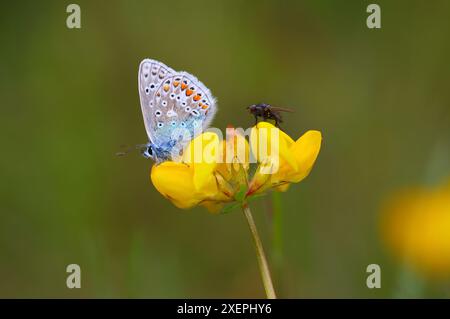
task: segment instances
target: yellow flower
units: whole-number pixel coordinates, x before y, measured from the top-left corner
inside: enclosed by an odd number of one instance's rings
[[[316,160],[320,150],[322,137],[320,131],[311,130],[307,132],[295,141],[285,133],[266,122],[259,122],[252,130],[250,142],[252,151],[255,155],[261,164],[258,168],[250,184],[248,194],[259,193],[273,187],[280,191],[286,191],[290,183],[297,183],[307,177],[313,166]],[[272,146],[278,139],[278,149]],[[260,153],[265,148],[267,155]],[[267,144],[267,147],[262,146]]]
[[[190,208],[197,205],[205,206],[209,211],[218,212],[225,204],[236,203],[241,204],[253,195],[262,193],[270,188],[285,190],[290,183],[299,182],[308,175],[319,153],[321,141],[321,134],[317,131],[309,131],[294,142],[288,135],[269,123],[262,122],[252,129],[250,140],[251,147],[243,135],[236,130],[231,129],[230,133],[225,141],[220,141],[218,135],[210,132],[203,133],[192,140],[185,150],[181,162],[168,161],[152,166],[151,180],[158,191],[180,208]],[[259,165],[250,183],[248,176],[250,165],[250,147],[255,156]]]
[[[275,292],[264,252],[248,203],[251,198],[271,188],[283,191],[287,189],[289,183],[299,182],[307,176],[312,168],[320,150],[321,142],[321,133],[317,131],[308,131],[295,142],[286,134],[271,124],[262,122],[251,130],[250,147],[242,134],[233,129],[231,135],[227,133],[226,141],[220,141],[218,135],[210,132],[203,133],[192,140],[184,150],[180,162],[168,161],[153,165],[151,173],[151,180],[158,191],[180,208],[188,208],[198,205],[202,205],[212,212],[229,211],[236,206],[241,206],[253,237],[264,287],[268,298],[276,298]],[[257,165],[256,172],[250,182],[248,175],[254,158]]]
[[[450,182],[446,185],[433,188],[419,188],[404,190],[393,195],[386,203],[382,211],[381,226],[382,237],[389,248],[397,258],[425,276],[434,279],[450,276]]]
[[[151,172],[151,179],[156,189],[163,195],[174,203],[178,208],[189,208],[201,204],[209,206],[211,202],[225,202],[230,200],[231,195],[224,190],[219,188],[219,184],[214,173],[217,164],[213,158],[217,149],[213,145],[218,142],[218,138],[216,134],[208,132],[200,135],[191,141],[184,154],[181,162],[166,161],[153,166]],[[195,155],[201,156],[205,155],[204,161],[195,162]],[[195,146],[199,142],[201,153],[193,151]],[[208,154],[202,152],[208,147],[211,147]]]

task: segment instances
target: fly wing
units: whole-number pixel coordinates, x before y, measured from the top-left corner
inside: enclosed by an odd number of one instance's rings
[[[281,112],[287,112],[291,113],[295,112],[294,110],[290,108],[278,107],[271,106],[270,109],[274,111]]]

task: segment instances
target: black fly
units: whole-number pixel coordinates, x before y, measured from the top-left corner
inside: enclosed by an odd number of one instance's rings
[[[255,123],[259,122],[258,121],[258,117],[262,117],[263,121],[270,120],[274,120],[275,122],[275,126],[279,128],[279,124],[283,122],[282,119],[281,112],[293,112],[293,110],[286,108],[275,107],[265,103],[261,103],[259,104],[255,104],[247,107],[247,109],[255,118]]]

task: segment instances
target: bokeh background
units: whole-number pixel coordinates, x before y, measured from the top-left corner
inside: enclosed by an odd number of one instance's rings
[[[294,138],[311,128],[323,131],[322,151],[309,178],[279,196],[283,214],[281,257],[274,260],[270,195],[251,205],[272,266],[279,296],[287,298],[395,297],[406,283],[402,265],[388,252],[380,236],[379,221],[381,203],[391,192],[406,185],[426,185],[440,183],[450,176],[449,164],[450,126],[449,58],[450,54],[450,1],[376,1],[381,7],[382,29],[370,30],[366,25],[368,1],[236,1],[80,1],[82,29],[67,29],[66,1],[19,1],[0,4],[1,175],[0,192],[0,297],[130,297],[145,298],[204,297],[264,297],[250,234],[241,212],[215,216],[200,208],[182,212],[156,192],[148,177],[152,163],[135,151],[122,158],[114,155],[122,146],[147,142],[142,120],[137,89],[137,67],[144,57],[157,58],[177,70],[186,70],[198,76],[219,99],[219,111],[213,125],[223,129],[229,124],[246,128],[254,122],[244,107],[259,101],[294,108],[296,112],[286,118],[283,128]],[[449,281],[426,282],[419,297],[449,297]],[[82,266],[82,289],[66,288],[66,265],[74,263]],[[382,288],[369,290],[366,286],[367,264],[378,263],[382,270]]]

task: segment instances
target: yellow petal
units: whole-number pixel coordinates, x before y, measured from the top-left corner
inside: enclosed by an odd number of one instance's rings
[[[167,161],[152,167],[151,174],[151,180],[156,189],[164,196],[172,201],[178,208],[189,208],[194,206],[199,203],[202,198],[198,196],[197,192],[194,191],[193,176],[193,169],[186,164]]]
[[[224,204],[223,202],[213,201],[205,201],[200,204],[200,205],[205,207],[209,212],[215,214],[219,213],[222,208],[223,208]]]
[[[244,131],[241,129],[235,129],[228,126],[226,133],[226,140],[221,141],[221,148],[223,151],[222,162],[217,165],[216,169],[227,181],[239,183],[247,181],[246,180],[245,176],[241,176],[243,172],[246,176],[250,164],[249,162],[250,148],[248,142],[244,136]]]
[[[200,191],[205,192],[211,194],[216,193],[217,189],[213,173],[216,166],[216,164],[202,163],[197,163],[199,164],[194,164],[193,169],[194,169],[193,180],[194,186],[196,191]]]
[[[183,163],[167,161],[152,167],[151,175],[151,179],[155,187],[162,195],[171,200],[173,204],[180,208],[190,208],[205,201],[211,201],[226,202],[232,200],[233,193],[227,189],[217,180],[218,176],[213,172],[209,174],[198,174],[197,178],[203,178],[202,183],[202,187],[198,188],[195,185],[195,171],[193,165]],[[201,164],[195,167],[200,168]],[[221,189],[217,188],[221,185]]]
[[[263,168],[267,173],[274,161],[272,157],[267,157],[265,162],[262,163],[256,172],[250,184],[249,194],[258,193],[265,191],[270,187],[275,187],[276,190],[281,191],[286,191],[290,187],[288,183],[299,182],[307,176],[311,170],[320,150],[321,140],[321,133],[318,131],[308,131],[294,143],[290,145],[289,151],[291,159],[296,162],[296,169],[286,161],[284,155],[281,159],[279,168],[268,176],[264,176]]]
[[[322,138],[321,132],[314,130],[310,130],[300,137],[295,143],[291,145],[290,150],[294,157],[297,164],[297,169],[293,175],[289,177],[289,182],[299,182],[307,176],[311,170],[317,158],[320,151]]]
[[[214,173],[215,180],[219,191],[217,195],[214,197],[218,200],[231,200],[234,196],[235,191],[234,190],[231,184],[231,181],[226,180],[223,175],[219,172],[218,171]]]
[[[226,143],[223,144],[225,154],[224,158],[226,163],[230,163],[234,162],[243,164],[247,169],[249,164],[249,146],[248,142],[244,136],[244,131],[241,129],[227,128],[226,139]]]
[[[288,135],[271,124],[266,122],[259,122],[256,126],[252,128],[250,138],[250,143],[253,156],[257,159],[258,162],[263,162],[268,157],[272,157],[271,161],[273,164],[274,171],[277,171],[280,167],[286,163],[296,170],[297,168],[297,163],[289,149],[294,142]]]
[[[288,189],[290,185],[289,183],[286,183],[282,184],[278,186],[277,185],[274,189],[280,192],[286,192]]]
[[[213,187],[214,181],[213,172],[217,165],[217,158],[221,157],[220,150],[220,142],[217,134],[210,132],[206,132],[201,134],[192,140],[184,151],[182,162],[187,163],[192,167],[194,172],[193,179],[194,186],[197,191],[215,192],[217,190]]]
[[[271,157],[267,157],[266,160],[260,163],[249,185],[249,189],[247,192],[247,197],[258,193],[262,193],[273,185],[272,180],[273,175],[266,173],[272,170],[272,166]]]
[[[272,124],[267,122],[260,122],[253,128],[262,129],[260,128],[271,129],[275,129],[279,131],[280,138],[281,138],[286,141],[286,142],[289,145],[295,142],[294,141],[288,134],[278,128]]]
[[[205,132],[192,139],[184,151],[182,159],[182,162],[190,164],[194,163],[213,163],[217,162],[217,158],[222,154],[219,154],[220,148],[220,143],[219,138],[216,133],[210,132]]]

